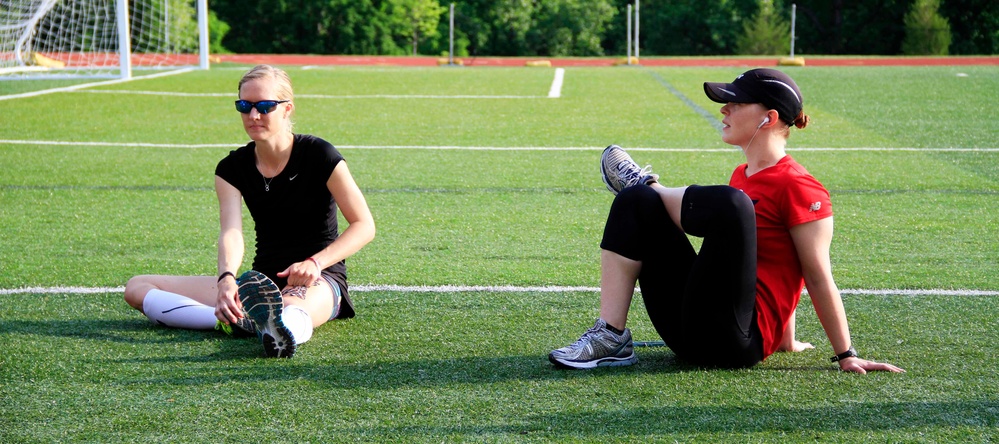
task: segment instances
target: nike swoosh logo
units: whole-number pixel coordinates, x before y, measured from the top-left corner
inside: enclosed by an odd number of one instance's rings
[[[293,181],[298,175],[299,174],[295,174],[295,175],[290,177],[289,180],[289,181]]]

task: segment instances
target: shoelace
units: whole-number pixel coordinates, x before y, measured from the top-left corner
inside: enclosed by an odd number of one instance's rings
[[[626,169],[625,173],[622,177],[624,183],[628,186],[635,185],[638,180],[645,176],[650,174],[652,169],[651,165],[646,165],[645,167],[640,169],[636,172],[636,168],[624,168]]]
[[[600,329],[592,327],[584,333],[570,348],[577,348],[582,346],[587,343],[589,339],[595,336],[599,333]]]
[[[651,175],[652,171],[652,166],[650,165],[646,165],[645,167],[640,170],[638,174],[639,178],[649,175]]]

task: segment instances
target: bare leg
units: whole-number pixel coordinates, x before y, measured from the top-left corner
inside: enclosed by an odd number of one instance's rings
[[[211,276],[176,276],[154,275],[142,275],[131,278],[126,285],[124,293],[124,299],[131,306],[141,312],[146,294],[151,290],[157,289],[182,295],[209,306],[215,307],[219,295],[215,278]]]
[[[607,250],[601,250],[601,283],[600,306],[600,317],[613,327],[623,330],[626,326],[627,317],[633,295],[635,291],[635,287],[643,262],[633,260]]]
[[[334,291],[324,279],[318,279],[316,284],[308,288],[303,297],[299,296],[301,287],[297,288],[293,286],[286,287],[283,293],[284,306],[297,306],[305,310],[310,316],[313,323],[313,327],[317,327],[327,322],[332,315],[335,303],[334,299],[335,295]]]
[[[676,226],[682,230],[681,219],[682,203],[683,197],[687,187],[680,187],[672,188],[666,187],[658,183],[654,183],[649,185],[659,194],[670,217]]]

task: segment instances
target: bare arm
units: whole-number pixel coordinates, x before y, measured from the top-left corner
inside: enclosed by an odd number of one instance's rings
[[[785,352],[800,352],[809,349],[814,349],[814,347],[811,343],[801,342],[796,340],[796,308],[791,314],[783,335],[778,351]]]
[[[829,252],[833,233],[833,218],[829,217],[823,219],[795,226],[790,231],[801,264],[807,290],[812,301],[817,315],[836,354],[844,353],[852,344],[846,314],[839,291],[833,279]],[[883,371],[902,372],[901,368],[888,364],[865,360],[857,357],[839,360],[841,370],[862,373],[877,370]]]
[[[227,271],[236,274],[241,264],[244,252],[244,242],[242,230],[242,212],[241,193],[229,183],[216,176],[215,181],[216,192],[219,201],[220,221],[220,230],[218,242],[218,271],[219,275]],[[216,303],[216,316],[222,321],[231,323],[237,321],[242,316],[236,296],[237,287],[234,275],[220,280],[218,284],[218,299]]]
[[[310,259],[293,264],[279,274],[279,276],[287,276],[290,285],[311,285],[319,277],[320,269],[343,260],[357,252],[374,238],[376,232],[374,221],[364,197],[352,176],[345,161],[341,161],[334,170],[327,182],[327,186],[336,201],[341,213],[349,225],[334,242],[312,256],[318,262],[319,268]]]

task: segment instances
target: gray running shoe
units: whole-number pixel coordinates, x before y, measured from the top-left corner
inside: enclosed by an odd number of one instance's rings
[[[549,355],[549,361],[559,367],[577,369],[589,369],[604,366],[627,366],[636,363],[638,359],[634,352],[632,338],[630,330],[626,328],[622,335],[618,335],[609,330],[606,323],[603,319],[597,319],[595,325],[581,336],[579,340],[569,346],[554,350]]]
[[[250,269],[236,280],[239,285],[238,294],[244,310],[254,326],[258,336],[262,340],[266,357],[280,357],[289,358],[293,356],[296,350],[296,344],[292,334],[282,321],[283,305],[282,297],[278,288],[274,282],[265,275]]]
[[[641,169],[627,152],[617,145],[609,145],[603,152],[601,158],[601,172],[603,181],[609,190],[615,195],[625,188],[640,184],[658,181],[659,175],[651,173],[651,165]]]

